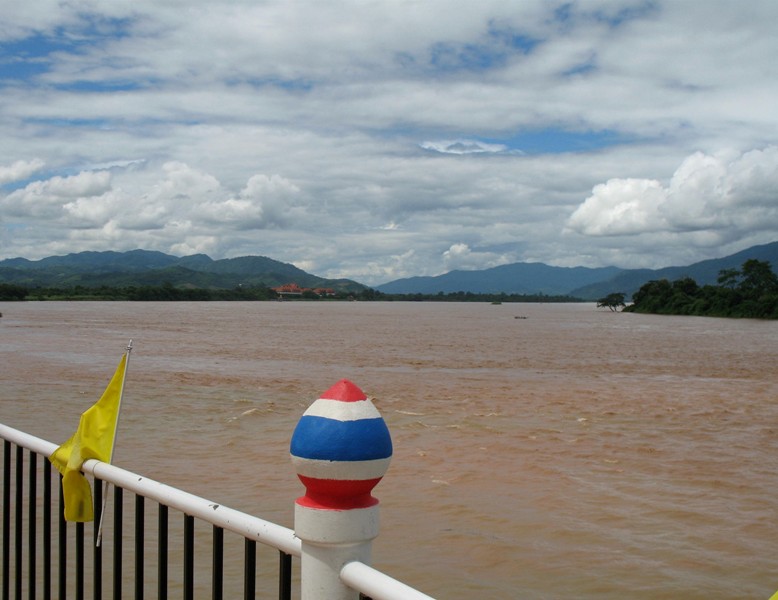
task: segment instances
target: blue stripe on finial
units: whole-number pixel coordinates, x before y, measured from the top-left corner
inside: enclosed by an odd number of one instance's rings
[[[290,450],[292,455],[301,458],[336,461],[358,461],[388,458],[392,456],[392,443],[388,428],[382,418],[341,421],[315,416],[304,415],[298,423],[291,440]]]

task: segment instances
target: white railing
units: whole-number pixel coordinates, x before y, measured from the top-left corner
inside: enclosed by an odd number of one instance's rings
[[[86,460],[81,470],[98,480],[112,484],[117,488],[157,502],[160,506],[169,507],[221,529],[235,533],[248,540],[274,548],[283,554],[303,559],[300,576],[303,583],[307,577],[303,543],[293,530],[236,510],[109,464],[94,460]],[[23,559],[20,553],[22,523],[19,518],[21,507],[16,505],[17,522],[11,526],[12,503],[19,504],[18,498],[11,493],[14,484],[10,478],[11,444],[43,457],[49,457],[57,445],[0,423],[0,438],[5,440],[5,465],[3,499],[3,549],[4,597],[8,597],[11,581],[15,577],[10,568],[12,551],[10,545],[11,533],[8,529],[14,529],[16,544],[16,577],[21,573],[20,564]],[[346,560],[336,564],[335,575],[348,591],[342,598],[371,598],[375,600],[434,600],[429,596],[416,590],[358,560]],[[17,453],[16,488],[22,479],[21,453]],[[27,568],[30,586],[34,586],[35,568]],[[35,555],[34,539],[30,538],[28,554]],[[327,544],[316,544],[318,550],[327,553]],[[324,596],[307,595],[303,592],[303,600]],[[337,544],[333,544],[333,553],[338,554]],[[34,556],[30,556],[30,567],[34,564]],[[31,478],[36,467],[30,467]],[[350,511],[341,511],[347,518]],[[220,592],[215,592],[213,597],[220,597]],[[16,581],[17,591],[22,583]],[[326,600],[336,600],[328,595]],[[33,462],[31,453],[28,463]],[[37,530],[31,525],[32,533]],[[33,482],[30,487],[36,489]]]

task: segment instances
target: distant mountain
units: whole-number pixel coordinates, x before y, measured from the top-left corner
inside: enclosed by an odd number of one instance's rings
[[[100,287],[157,286],[168,284],[178,287],[218,289],[231,289],[240,285],[273,287],[295,282],[302,287],[326,287],[341,291],[361,291],[367,287],[348,279],[327,279],[310,274],[292,265],[261,256],[247,256],[228,259],[214,260],[204,254],[178,257],[152,251],[135,250],[126,252],[83,252],[33,261],[23,258],[0,260],[0,283],[9,283],[31,287]],[[674,280],[689,276],[701,285],[714,284],[722,269],[739,269],[747,259],[767,260],[778,274],[778,241],[769,244],[756,246],[726,257],[707,260],[685,266],[676,266],[653,270],[649,269],[591,268],[582,267],[566,268],[549,266],[542,263],[517,263],[476,271],[454,271],[435,277],[415,277],[389,282],[376,287],[378,291],[389,294],[428,294],[465,292],[488,293],[568,295],[586,300],[595,300],[613,292],[624,292],[628,298],[648,281],[659,279]]]
[[[231,289],[240,285],[273,287],[289,283],[296,283],[302,287],[326,287],[341,291],[362,291],[366,286],[347,279],[327,279],[310,274],[292,265],[261,256],[249,256],[230,259],[214,260],[202,253],[181,258],[154,251],[134,250],[126,252],[85,252],[45,258],[37,261],[15,258],[0,261],[0,283],[10,283],[32,287],[97,287],[101,286],[118,287],[170,284],[177,287]]]
[[[417,293],[428,294],[460,292],[489,293],[565,295],[572,289],[609,279],[621,272],[617,267],[609,267],[593,269],[584,267],[564,268],[548,266],[542,263],[514,263],[484,270],[470,271],[457,270],[435,277],[415,277],[393,281],[377,287],[378,291],[385,293]]]
[[[663,268],[655,270],[645,269],[625,270],[609,280],[571,290],[570,294],[580,298],[593,299],[601,298],[612,292],[624,292],[629,298],[645,283],[652,280],[667,279],[671,281],[687,277],[694,279],[700,286],[716,284],[719,272],[725,269],[739,269],[746,260],[753,259],[769,262],[776,273],[778,273],[778,241],[769,244],[756,246],[725,257],[706,260],[686,266],[676,266]]]
[[[409,294],[419,293],[426,294],[447,293],[460,291],[478,293],[502,293],[568,295],[587,300],[595,300],[613,292],[624,292],[628,298],[649,280],[664,279],[674,280],[688,276],[694,279],[699,285],[715,284],[721,269],[740,268],[747,259],[755,259],[769,262],[778,274],[778,242],[756,246],[726,257],[702,261],[688,266],[669,267],[660,269],[622,269],[614,267],[591,269],[582,267],[570,268],[555,267],[539,263],[517,263],[476,271],[454,271],[435,277],[415,277],[396,280],[377,286],[377,290],[384,293]]]
[[[88,251],[62,256],[53,256],[34,261],[23,258],[14,258],[0,261],[0,268],[14,268],[24,270],[44,271],[59,268],[72,269],[78,271],[84,270],[92,272],[133,271],[141,271],[171,266],[181,259],[160,252],[141,250],[134,250],[126,252],[107,251],[103,252]]]

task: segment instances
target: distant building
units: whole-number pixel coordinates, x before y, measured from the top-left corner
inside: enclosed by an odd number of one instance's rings
[[[313,289],[309,288],[303,288],[295,283],[288,283],[271,289],[277,293],[281,298],[286,297],[301,297],[306,292],[311,292],[320,297],[334,297],[336,294],[335,290],[330,288],[317,288]]]
[[[273,288],[272,289],[282,297],[295,296],[301,296],[306,289],[302,288],[295,283],[289,283]]]

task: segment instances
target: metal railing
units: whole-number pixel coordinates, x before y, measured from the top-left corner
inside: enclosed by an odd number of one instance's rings
[[[94,476],[95,520],[91,525],[93,544],[92,563],[87,570],[85,555],[85,523],[68,524],[63,518],[63,500],[58,472],[53,479],[51,465],[47,458],[57,446],[0,424],[0,435],[4,440],[3,497],[3,600],[10,598],[11,581],[14,586],[14,598],[21,598],[25,587],[29,598],[36,598],[36,586],[42,585],[41,596],[50,599],[54,582],[52,571],[56,571],[56,588],[60,599],[68,597],[68,575],[76,578],[72,589],[75,599],[85,598],[85,589],[91,588],[92,597],[101,599],[103,590],[103,546],[97,544],[103,504],[103,482],[113,483],[112,558],[112,598],[122,598],[124,572],[124,490],[134,494],[134,529],[132,534],[134,559],[133,593],[136,599],[145,597],[146,499],[158,502],[158,515],[156,531],[157,598],[168,598],[169,576],[169,508],[183,513],[182,572],[180,582],[185,600],[195,598],[195,518],[208,523],[212,526],[211,598],[223,598],[224,570],[224,531],[235,532],[244,538],[243,597],[253,599],[255,595],[257,541],[279,551],[278,597],[282,600],[291,599],[292,557],[300,555],[300,544],[292,530],[237,511],[108,464],[93,460],[86,461],[81,470]],[[51,523],[53,480],[57,486],[58,546],[53,548]],[[37,489],[42,479],[43,497],[38,500]],[[86,582],[86,570],[92,571],[91,587]],[[43,478],[38,477],[38,462],[43,464]],[[69,560],[68,551],[75,547],[75,560]],[[24,552],[24,525],[27,529],[27,548]],[[43,524],[39,541],[37,532],[39,520]],[[14,536],[13,553],[11,547],[11,532]],[[42,552],[36,547],[40,540]],[[14,570],[11,577],[12,554]],[[69,562],[73,572],[68,572]],[[12,508],[14,515],[11,527]]]
[[[103,483],[113,484],[112,523],[101,526],[111,540],[111,599],[120,600],[125,588],[132,588],[134,599],[142,600],[147,592],[146,556],[149,543],[157,542],[151,561],[156,564],[156,599],[165,600],[171,591],[171,579],[185,600],[195,599],[195,575],[204,575],[195,566],[195,519],[212,525],[211,550],[210,596],[219,600],[224,597],[225,531],[243,537],[243,598],[255,599],[257,576],[257,542],[278,552],[278,598],[284,600],[291,599],[293,590],[293,557],[301,557],[301,543],[293,530],[230,508],[100,461],[86,460],[81,471],[94,477],[95,522],[89,525],[65,522],[63,514],[64,502],[58,473],[52,470],[48,457],[57,447],[52,443],[0,424],[0,436],[3,440],[2,543],[2,600],[29,598],[73,598],[81,600],[89,594],[96,600],[102,599],[105,586],[102,535],[98,525],[103,517]],[[426,595],[360,562],[352,561],[340,570],[340,579],[364,600],[433,600]],[[170,508],[183,514],[183,538],[180,542],[181,577],[172,577],[170,569]],[[132,542],[134,559],[131,578],[124,571],[124,538]],[[157,503],[157,525],[155,530],[146,525],[146,498]],[[129,519],[124,518],[124,490],[134,494],[134,512]],[[92,561],[88,564],[85,547],[87,527],[92,529]],[[52,520],[55,503],[57,524],[56,545],[52,542],[54,534]],[[125,519],[135,523],[132,533],[125,531]],[[53,499],[54,484],[58,489],[58,500]]]

